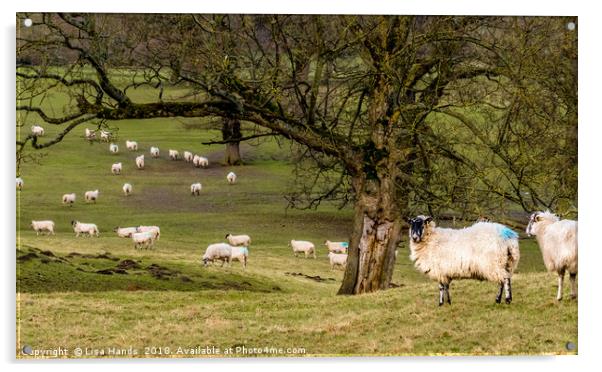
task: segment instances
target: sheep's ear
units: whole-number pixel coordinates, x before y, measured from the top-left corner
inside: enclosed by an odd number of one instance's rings
[[[407,221],[407,223],[411,225],[413,221],[413,219],[412,218],[408,218]]]

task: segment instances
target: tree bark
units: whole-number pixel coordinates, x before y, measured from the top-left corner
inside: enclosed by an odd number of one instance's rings
[[[223,119],[222,132],[222,137],[224,141],[232,141],[227,143],[226,142],[225,159],[225,163],[228,165],[242,165],[242,159],[240,153],[240,141],[233,141],[242,138],[240,127],[240,122],[238,119],[228,118],[227,117]]]

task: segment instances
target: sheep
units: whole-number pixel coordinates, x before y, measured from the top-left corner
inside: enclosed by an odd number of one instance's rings
[[[194,166],[198,168],[201,167],[205,168],[208,167],[209,163],[208,159],[205,157],[200,156],[195,154],[192,160]]]
[[[122,163],[120,162],[118,163],[116,163],[112,164],[111,171],[114,175],[118,175],[121,174],[122,168]]]
[[[144,247],[145,248],[152,248],[153,245],[155,240],[155,236],[154,232],[150,231],[146,231],[148,232],[139,232],[131,234],[131,238],[134,243],[134,248],[136,249]]]
[[[193,155],[192,153],[188,151],[184,151],[183,156],[184,160],[187,162],[192,162],[193,160]]]
[[[109,151],[114,154],[117,154],[119,151],[118,145],[113,143],[111,143],[109,147]]]
[[[89,128],[85,128],[85,134],[84,132],[85,139],[89,140],[93,140],[96,136],[96,134],[94,130],[90,130]]]
[[[329,252],[328,256],[330,261],[331,270],[335,270],[333,269],[337,266],[339,266],[344,269],[346,265],[348,255],[344,253],[339,253]]]
[[[139,155],[141,156],[136,157],[135,161],[137,169],[144,169],[144,155]]]
[[[327,246],[329,252],[338,253],[347,253],[348,246],[348,242],[331,242],[328,240],[325,241],[325,246]]]
[[[176,150],[169,149],[169,158],[172,160],[178,160],[178,159],[180,156],[179,152]]]
[[[38,125],[32,125],[31,128],[31,132],[34,137],[44,136],[44,128]]]
[[[91,237],[93,235],[99,236],[99,231],[98,226],[92,223],[82,223],[78,221],[74,220],[75,221],[71,221],[71,223],[73,227],[74,232],[76,233],[76,237],[79,237],[80,233],[82,234],[86,234]]]
[[[18,190],[22,190],[24,183],[22,178],[21,177],[17,177],[16,180],[16,189]]]
[[[111,137],[111,133],[107,131],[103,130],[101,130],[100,133],[100,137],[102,141],[109,142],[109,141]]]
[[[511,281],[511,276],[519,261],[520,255],[518,241],[518,234],[507,227],[498,223],[480,222],[463,229],[438,228],[432,218],[420,215],[413,219],[408,220],[410,227],[409,231],[411,259],[418,270],[439,283],[439,306],[443,305],[447,297],[447,303],[451,304],[449,285],[453,279],[473,279],[488,280],[499,284],[499,291],[495,302],[500,304],[503,290],[505,289],[505,303],[510,304],[512,300]]]
[[[126,140],[126,148],[131,151],[137,151],[138,149],[138,145],[136,141],[132,141]]]
[[[222,267],[227,262],[229,266],[232,255],[232,248],[229,244],[223,243],[218,243],[216,244],[212,244],[208,246],[202,258],[204,266],[207,266],[207,262],[213,262],[216,260],[222,260]]]
[[[235,183],[237,178],[236,174],[233,172],[229,172],[226,177],[229,184],[231,185]]]
[[[84,195],[84,200],[89,203],[90,202],[94,202],[95,204],[99,196],[99,191],[97,188],[96,190],[86,191]]]
[[[156,240],[159,240],[160,236],[160,228],[157,226],[138,226],[137,228],[137,232],[154,232],[154,233],[156,236]]]
[[[191,195],[196,196],[200,195],[200,194],[202,187],[201,183],[192,183],[190,187]]]
[[[49,236],[50,234],[55,235],[54,230],[55,223],[54,222],[50,220],[38,221],[32,220],[31,223],[30,227],[36,232],[36,237],[37,235],[38,237],[39,233],[47,232]]]
[[[313,254],[313,258],[316,259],[316,253],[314,244],[308,241],[301,241],[291,240],[289,244],[290,247],[292,247],[295,257],[297,257],[298,253],[304,253],[306,259],[311,254]]]
[[[119,227],[115,227],[113,231],[116,232],[119,237],[125,238],[129,238],[133,235],[131,234],[137,233],[137,227],[125,227],[123,228]]]
[[[225,235],[225,239],[228,241],[230,245],[235,246],[250,246],[251,242],[251,239],[249,235],[233,235],[229,233]]]
[[[158,158],[160,154],[160,151],[158,147],[154,147],[154,146],[150,148],[150,153],[153,158]]]
[[[247,268],[248,256],[249,254],[248,247],[244,246],[240,247],[231,247],[231,255],[230,262],[237,260],[241,262],[243,266],[243,268]]]
[[[74,193],[70,193],[72,194],[64,194],[62,197],[62,203],[65,204],[69,204],[71,207],[76,200],[76,194]]]
[[[132,192],[132,185],[128,183],[125,183],[122,188],[123,191],[125,196],[129,196]]]
[[[571,284],[571,298],[575,299],[577,295],[576,286],[576,279],[578,268],[578,222],[573,220],[560,220],[557,216],[547,210],[546,212],[536,212],[531,215],[526,231],[529,236],[535,236],[542,254],[544,263],[549,272],[557,272],[558,278],[557,301],[562,300],[563,294],[563,284],[565,271],[568,271]]]

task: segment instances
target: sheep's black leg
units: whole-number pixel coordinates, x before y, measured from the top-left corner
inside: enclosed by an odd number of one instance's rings
[[[577,295],[576,280],[577,273],[570,273],[571,291],[571,297],[572,299],[576,299]]]
[[[447,302],[450,306],[451,304],[451,299],[449,291],[449,285],[451,284],[447,283],[445,286],[445,291],[447,299]]]
[[[506,295],[505,300],[506,304],[510,304],[512,302],[512,298],[511,279],[506,277],[505,282]]]
[[[496,303],[501,303],[501,300],[504,289],[504,282],[503,280],[500,284],[498,293],[496,297]]]
[[[445,288],[444,284],[440,283],[439,284],[439,306],[442,306],[444,303]]]

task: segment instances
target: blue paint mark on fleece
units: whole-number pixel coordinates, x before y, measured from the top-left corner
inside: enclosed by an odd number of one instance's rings
[[[349,244],[348,242],[341,242],[341,246],[345,248],[348,248]]]
[[[247,255],[249,254],[248,249],[247,247],[243,247],[242,252],[243,250],[243,253]]]
[[[501,225],[500,224],[498,229],[501,237],[505,240],[513,239],[517,239],[519,237],[518,234],[509,228],[505,226]]]

